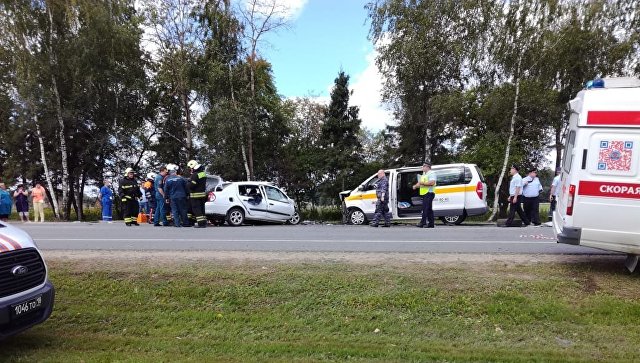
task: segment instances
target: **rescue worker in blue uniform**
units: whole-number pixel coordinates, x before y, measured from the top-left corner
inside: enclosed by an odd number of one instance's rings
[[[105,222],[111,222],[112,220],[113,192],[111,188],[111,182],[108,180],[104,180],[104,184],[101,188],[99,193],[99,197],[101,201],[102,211],[102,220]]]
[[[378,180],[376,184],[376,198],[377,198],[374,218],[370,226],[373,227],[378,227],[380,219],[384,218],[385,223],[384,223],[383,227],[390,227],[391,219],[391,214],[389,211],[389,185],[388,180],[385,174],[384,170],[379,170],[377,174]]]
[[[137,217],[139,210],[138,198],[142,197],[139,185],[135,178],[133,169],[128,167],[125,171],[125,177],[120,180],[119,185],[119,196],[123,205],[123,217],[126,225],[129,226],[133,225],[138,226]]]
[[[187,167],[191,169],[190,181],[189,188],[190,192],[189,197],[191,207],[196,223],[193,227],[200,228],[205,228],[207,224],[207,220],[205,214],[206,190],[206,184],[207,176],[203,166],[199,164],[196,160],[192,160],[187,163]]]
[[[178,175],[177,174],[178,166],[170,164],[167,167],[169,174],[165,180],[163,190],[170,201],[170,205],[173,217],[174,227],[190,227],[187,215],[187,184],[184,178]]]

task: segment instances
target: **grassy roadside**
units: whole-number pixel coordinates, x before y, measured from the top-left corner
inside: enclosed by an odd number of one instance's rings
[[[104,266],[53,259],[50,263],[53,280],[58,290],[56,311],[47,323],[19,336],[0,343],[0,360],[14,362],[147,361],[152,362],[197,361],[263,362],[358,361],[461,361],[567,362],[574,361],[639,361],[640,279],[626,275],[619,264],[603,263],[594,265],[541,263],[528,265],[488,264],[460,267],[449,265],[413,265],[379,266],[313,263],[290,265],[268,263],[224,264],[211,262],[136,266],[129,264]]]

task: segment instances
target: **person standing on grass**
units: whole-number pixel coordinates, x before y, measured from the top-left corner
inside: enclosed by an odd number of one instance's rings
[[[14,198],[16,206],[16,210],[22,222],[29,222],[29,210],[28,193],[25,188],[23,184],[19,184],[16,191],[14,193]]]
[[[45,197],[46,193],[43,187],[40,182],[36,182],[35,186],[31,192],[33,202],[34,210],[34,222],[39,222],[41,223],[45,221],[44,209]]]
[[[105,222],[111,222],[112,220],[113,193],[113,191],[111,188],[111,182],[105,179],[103,183],[103,187],[101,187],[98,198],[101,202],[102,208],[102,220]]]
[[[422,168],[423,174],[419,176],[419,182],[412,186],[414,190],[419,188],[419,193],[422,199],[422,214],[421,221],[416,226],[419,228],[434,228],[434,222],[433,201],[435,197],[436,175],[431,169],[431,163],[424,163]]]
[[[12,205],[12,201],[11,197],[9,193],[6,189],[6,185],[4,183],[0,183],[0,221],[7,221],[11,213]]]
[[[530,222],[522,209],[521,204],[522,182],[522,178],[519,174],[519,169],[517,165],[513,165],[510,170],[512,177],[510,184],[509,191],[510,195],[508,200],[510,204],[509,214],[505,224],[506,227],[511,227],[516,213],[517,212],[525,226],[529,226]]]

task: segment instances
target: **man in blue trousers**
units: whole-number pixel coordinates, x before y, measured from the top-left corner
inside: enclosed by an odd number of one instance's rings
[[[168,221],[166,217],[165,208],[165,198],[166,200],[164,189],[164,180],[167,174],[167,166],[162,166],[159,171],[159,174],[155,176],[154,183],[156,206],[154,216],[154,226],[168,226]]]
[[[105,222],[111,222],[112,220],[113,193],[111,186],[111,182],[108,180],[104,180],[104,184],[101,188],[99,193],[99,197],[102,207],[102,220]]]

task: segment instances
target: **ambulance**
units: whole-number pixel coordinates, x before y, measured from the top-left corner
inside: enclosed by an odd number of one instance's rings
[[[631,272],[636,268],[640,251],[640,80],[635,78],[605,78],[591,81],[569,104],[571,114],[567,133],[556,209],[553,214],[553,225],[559,243],[584,246],[629,254],[626,264]]]
[[[435,197],[433,202],[434,216],[439,218],[446,224],[461,224],[467,216],[484,215],[488,209],[486,201],[486,183],[479,166],[472,164],[447,164],[445,165],[434,165],[432,169],[436,176],[437,184],[435,190]],[[406,167],[402,168],[384,170],[389,182],[390,195],[389,208],[394,220],[404,220],[421,218],[422,204],[422,199],[419,194],[419,190],[414,190],[413,185],[417,183],[419,177],[422,173],[422,167]],[[344,218],[347,223],[357,225],[365,224],[373,218],[377,199],[375,191],[378,178],[376,173],[360,184],[356,189],[340,193]]]

